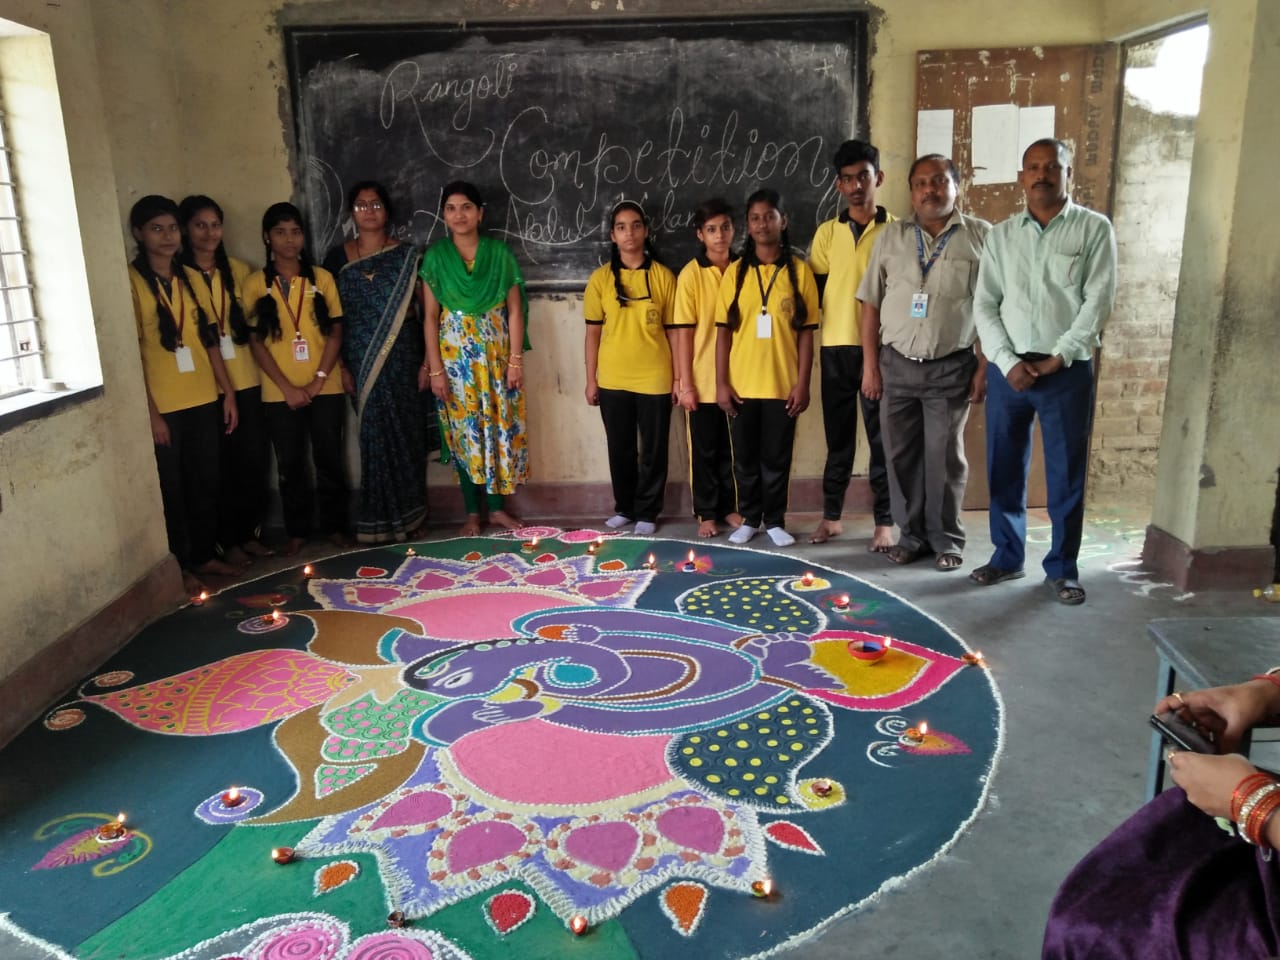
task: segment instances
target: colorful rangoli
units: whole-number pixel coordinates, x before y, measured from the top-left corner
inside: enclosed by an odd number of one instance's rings
[[[363,551],[234,589],[152,626],[0,756],[1,888],[10,930],[79,957],[346,960],[514,957],[748,957],[785,948],[939,854],[980,807],[999,744],[1000,706],[989,676],[954,635],[906,603],[853,578],[783,555],[538,527],[509,538],[477,539]]]

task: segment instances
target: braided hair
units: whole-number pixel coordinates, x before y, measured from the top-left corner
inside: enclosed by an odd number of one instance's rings
[[[619,304],[625,304],[629,298],[621,281],[622,260],[617,244],[611,240],[610,245],[611,255],[610,264],[614,282],[615,291]],[[610,214],[610,236],[618,214],[626,210],[635,211],[648,231],[649,221],[642,207],[634,201],[622,200],[615,205]],[[640,269],[647,271],[652,263],[662,263],[659,255],[647,232],[644,244],[644,261]]]
[[[153,269],[143,244],[140,240],[132,265],[143,278],[156,301],[157,323],[161,346],[167,351],[175,352],[179,345],[178,321],[160,291],[160,279]],[[157,195],[146,195],[133,204],[130,214],[130,224],[134,231],[142,231],[151,220],[167,215],[179,220],[179,209],[171,199]],[[200,305],[181,258],[175,255],[171,267],[173,281],[183,283],[194,305],[198,339],[206,348],[218,343],[218,332]]]
[[[303,227],[304,221],[297,207],[287,201],[270,205],[263,215],[262,228],[266,253],[264,272],[266,292],[256,303],[255,310],[258,321],[255,330],[260,341],[265,341],[269,335],[275,341],[281,340],[282,330],[278,307],[270,292],[276,283],[277,275],[269,239],[269,234],[272,228],[282,223],[293,222]],[[314,296],[312,302],[316,323],[322,333],[327,336],[334,324],[323,296]],[[315,287],[315,274],[304,245],[299,255],[299,280],[305,280]]]
[[[221,277],[224,291],[229,293],[228,319],[233,342],[239,345],[247,344],[250,333],[235,283],[225,245],[220,241],[214,253],[216,268]],[[189,239],[188,228],[190,221],[202,210],[213,210],[221,223],[225,219],[221,207],[210,197],[203,195],[191,195],[183,199],[178,205],[178,219],[183,235],[183,244],[179,258],[189,266],[199,271]],[[206,280],[212,293],[212,280],[206,276]]]
[[[755,249],[754,239],[749,232],[741,253],[735,285],[734,298],[727,312],[727,326],[733,333],[738,330],[742,322],[739,297],[746,274],[750,269],[761,265]],[[784,227],[781,232],[780,243],[780,256],[785,263],[793,293],[793,312],[791,320],[792,328],[798,331],[803,328],[808,318],[807,307],[800,293],[797,272],[787,229]],[[746,205],[749,214],[751,207],[758,203],[764,203],[783,214],[780,195],[774,190],[763,188],[754,192],[747,198]]]

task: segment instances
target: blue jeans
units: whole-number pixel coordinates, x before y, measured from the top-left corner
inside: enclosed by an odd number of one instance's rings
[[[988,365],[986,410],[990,535],[995,549],[990,564],[1004,570],[1022,569],[1025,560],[1026,490],[1034,419],[1039,416],[1044,448],[1049,517],[1052,525],[1052,541],[1042,566],[1048,578],[1078,578],[1077,559],[1082,535],[1088,447],[1093,405],[1093,375],[1090,361],[1078,361],[1054,374],[1039,379],[1025,392],[1014,391],[995,364]]]

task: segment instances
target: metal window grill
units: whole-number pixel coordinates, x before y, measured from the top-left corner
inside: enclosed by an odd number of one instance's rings
[[[6,114],[0,105],[0,398],[31,389],[44,376],[43,351],[34,304],[34,289],[28,268],[17,188],[12,172],[11,153]]]

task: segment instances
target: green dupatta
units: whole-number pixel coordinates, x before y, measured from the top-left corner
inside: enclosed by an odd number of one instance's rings
[[[508,292],[513,285],[519,286],[524,322],[523,350],[531,349],[528,332],[529,320],[527,291],[518,263],[507,245],[502,241],[481,235],[472,271],[468,272],[465,263],[450,237],[442,237],[431,244],[424,254],[419,276],[430,287],[435,298],[443,307],[474,316],[483,314],[505,303]]]

